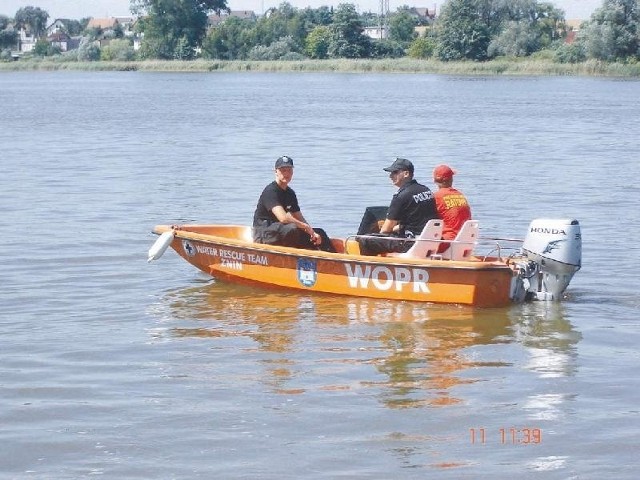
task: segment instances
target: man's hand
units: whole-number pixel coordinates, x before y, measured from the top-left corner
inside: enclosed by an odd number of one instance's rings
[[[309,236],[311,237],[311,241],[314,245],[318,246],[320,245],[322,241],[321,237],[318,233],[314,232]]]

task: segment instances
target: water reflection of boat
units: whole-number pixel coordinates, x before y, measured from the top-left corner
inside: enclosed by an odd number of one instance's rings
[[[379,370],[388,375],[387,387],[383,395],[388,406],[396,408],[427,406],[445,406],[460,403],[462,400],[456,396],[454,387],[475,382],[473,375],[464,375],[466,370],[481,366],[498,367],[499,363],[479,362],[467,353],[466,349],[475,346],[494,343],[508,335],[509,320],[504,311],[496,311],[489,314],[471,314],[460,316],[454,321],[447,315],[436,315],[427,322],[422,324],[404,323],[388,325],[380,337],[391,353],[378,366]]]
[[[577,345],[582,338],[582,334],[576,330],[567,318],[564,304],[546,304],[539,303],[521,306],[512,323],[513,340],[523,345],[526,355],[523,368],[546,380],[557,378],[569,378],[575,375],[577,367]],[[566,406],[573,398],[573,394],[567,394],[564,389],[550,388],[530,393],[522,406],[524,414],[536,423],[544,420],[558,422],[566,415]]]
[[[475,311],[468,308],[350,297],[288,295],[234,284],[215,283],[174,291],[167,296],[173,317],[192,324],[173,328],[170,333],[176,336],[234,340],[234,346],[245,352],[247,361],[257,361],[263,374],[259,379],[277,393],[302,394],[308,390],[310,384],[321,390],[343,390],[376,389],[383,403],[392,408],[452,405],[461,401],[454,393],[455,386],[476,381],[469,375],[460,375],[466,370],[483,364],[469,357],[464,351],[468,347],[499,342],[510,335],[508,309]],[[366,370],[355,379],[350,371],[356,366]],[[309,372],[314,372],[314,380],[309,380]]]
[[[536,372],[542,377],[561,377],[573,375],[575,369],[576,345],[582,339],[581,335],[566,318],[565,307],[561,304],[531,304],[519,309],[518,316],[513,325],[513,333],[514,339],[526,347],[530,357],[527,367]]]

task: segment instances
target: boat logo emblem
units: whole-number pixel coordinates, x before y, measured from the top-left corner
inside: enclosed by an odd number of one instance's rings
[[[189,257],[193,257],[197,252],[195,247],[187,240],[183,240],[182,242],[183,248],[185,252]]]
[[[317,266],[315,261],[308,259],[302,258],[297,261],[297,274],[298,280],[303,286],[308,287],[312,287],[315,285],[317,278]]]
[[[561,247],[561,243],[565,242],[567,240],[562,239],[558,240],[550,241],[544,249],[542,253],[550,253],[554,250]]]

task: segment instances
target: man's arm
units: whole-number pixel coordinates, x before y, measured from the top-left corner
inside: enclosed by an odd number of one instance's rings
[[[380,233],[390,234],[396,230],[398,225],[398,221],[389,219],[385,219],[383,225],[381,226]]]
[[[294,212],[287,214],[293,218],[298,227],[305,231],[308,235],[309,234],[312,242],[317,245],[321,242],[321,238],[319,234],[315,232],[311,226],[306,220],[302,214],[300,210],[296,212]]]
[[[319,240],[319,235],[313,231],[312,227],[307,223],[304,217],[300,211],[291,213],[286,212],[282,206],[278,205],[273,207],[271,211],[278,220],[280,222],[286,224],[290,223],[294,223],[298,228],[308,233],[314,242],[316,241],[316,236]]]

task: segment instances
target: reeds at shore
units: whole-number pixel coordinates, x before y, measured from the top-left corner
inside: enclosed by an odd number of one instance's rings
[[[80,71],[138,71],[161,72],[299,72],[390,73],[425,73],[451,75],[504,75],[537,76],[591,76],[640,77],[640,63],[610,63],[593,60],[575,64],[557,63],[547,59],[519,58],[502,58],[484,62],[461,61],[457,62],[443,62],[432,59],[421,60],[408,58],[392,59],[350,59],[283,61],[254,61],[236,60],[232,61],[212,60],[173,61],[153,60],[131,61],[106,61],[84,62],[44,58],[32,58],[9,62],[0,62],[0,71],[55,71],[59,70]]]

